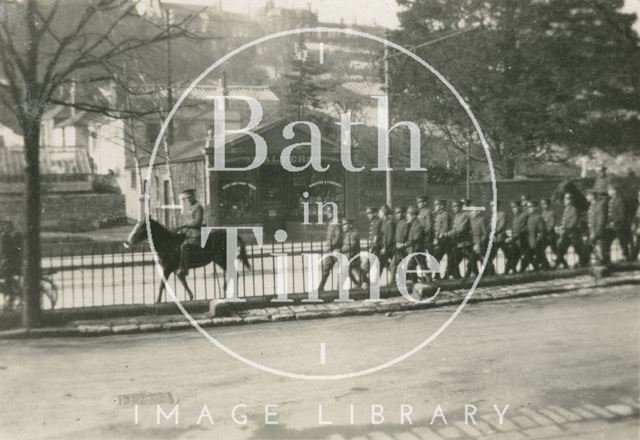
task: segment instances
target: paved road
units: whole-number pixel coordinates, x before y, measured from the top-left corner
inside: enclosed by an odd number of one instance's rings
[[[286,439],[319,438],[352,439],[543,438],[638,439],[638,412],[640,348],[639,298],[636,285],[564,296],[469,305],[459,317],[433,344],[400,364],[373,375],[338,381],[303,381],[274,376],[248,367],[220,351],[194,331],[101,338],[6,341],[0,342],[0,388],[3,396],[0,418],[0,439],[176,439]],[[365,368],[387,360],[414,346],[447,319],[451,308],[415,312],[211,329],[212,334],[233,349],[268,366],[309,374],[344,373],[351,367]],[[166,414],[178,403],[180,420],[157,421],[157,402]],[[471,413],[476,407],[475,423],[465,424],[464,405]],[[502,426],[497,423],[496,407],[500,412],[508,405]],[[265,425],[265,414],[278,412],[268,418],[279,425]],[[325,343],[324,365],[321,361],[320,345]],[[319,425],[319,405],[322,409],[322,421],[333,425]],[[134,421],[134,407],[138,405],[138,425]],[[237,405],[235,421],[230,414]],[[206,416],[205,405],[214,424]]]

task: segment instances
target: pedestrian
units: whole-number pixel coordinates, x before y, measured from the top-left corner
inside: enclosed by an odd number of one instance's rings
[[[474,210],[469,212],[471,232],[472,236],[472,247],[470,251],[469,262],[469,273],[474,276],[479,275],[479,269],[478,267],[482,260],[482,258],[486,252],[486,248],[488,240],[488,232],[485,221],[479,210]]]
[[[22,267],[22,235],[14,229],[14,224],[10,221],[6,221],[0,231],[0,278],[4,278],[4,292],[8,297],[4,305],[8,309],[12,308],[19,297],[18,286],[14,278],[20,275]]]
[[[406,255],[406,242],[408,234],[408,226],[405,218],[406,210],[404,207],[397,207],[394,209],[395,229],[395,249],[391,267],[391,274],[392,280],[396,281],[396,274],[399,263],[403,260]]]
[[[550,268],[548,262],[544,253],[545,251],[544,241],[546,228],[542,215],[538,211],[538,205],[536,201],[532,200],[528,202],[527,211],[528,209],[526,232],[527,230],[527,241],[526,252],[522,261],[521,272],[524,272],[531,264],[536,272],[541,269],[546,270]]]
[[[323,246],[323,256],[321,268],[322,272],[321,280],[318,288],[318,292],[322,292],[331,273],[335,264],[338,262],[338,258],[333,255],[326,255],[336,252],[340,252],[342,248],[342,229],[334,215],[331,205],[325,205],[323,212],[323,216],[328,223],[327,227],[326,240]]]
[[[610,184],[608,187],[609,202],[608,217],[608,242],[606,248],[609,254],[613,240],[617,239],[625,261],[631,261],[631,252],[630,248],[631,242],[631,226],[625,214],[625,204],[622,198],[618,193],[618,189],[616,185]]]
[[[568,268],[569,266],[565,258],[569,247],[573,247],[575,253],[579,256],[583,255],[584,251],[582,248],[581,236],[579,224],[578,212],[574,204],[573,196],[567,192],[564,196],[563,200],[564,204],[564,209],[560,225],[558,242],[557,247],[557,258],[554,268],[561,266]]]
[[[449,248],[447,254],[448,258],[447,271],[445,278],[451,276],[455,278],[461,278],[459,266],[463,258],[469,258],[471,243],[471,231],[469,217],[466,212],[462,210],[463,201],[452,201],[452,208],[454,215],[451,229],[446,233],[450,239]]]
[[[386,267],[390,275],[392,261],[395,254],[395,223],[391,214],[391,210],[387,204],[381,206],[377,213],[381,221],[380,232],[380,238],[379,242],[380,246],[379,252],[380,264],[380,276]],[[391,281],[393,281],[393,275],[391,275]]]
[[[373,207],[367,207],[366,212],[367,218],[369,222],[367,243],[368,241],[368,250],[369,254],[375,256],[380,262],[380,257],[381,241],[382,237],[381,232],[382,220],[378,215],[377,209]],[[370,258],[361,258],[362,282],[363,286],[370,284],[369,275],[371,264]]]
[[[345,217],[341,220],[342,234],[342,240],[341,253],[349,259],[348,273],[353,286],[361,287],[362,283],[362,277],[360,269],[360,260],[359,256],[360,250],[360,237],[357,231],[353,226],[353,220]]]

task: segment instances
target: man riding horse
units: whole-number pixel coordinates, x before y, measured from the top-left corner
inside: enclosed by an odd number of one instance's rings
[[[193,189],[184,190],[180,195],[180,199],[182,207],[181,224],[175,231],[186,236],[180,247],[180,263],[178,275],[185,276],[188,274],[189,262],[189,254],[196,252],[201,248],[201,229],[204,225],[204,209],[200,203],[196,200],[195,193]]]

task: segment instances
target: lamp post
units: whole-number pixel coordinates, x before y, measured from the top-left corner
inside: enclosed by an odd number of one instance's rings
[[[390,98],[390,87],[391,83],[390,76],[390,61],[388,45],[385,44],[384,49],[384,86],[388,104],[387,107],[387,115],[386,120],[390,122],[390,105],[391,107]],[[390,145],[387,149],[385,179],[386,195],[386,203],[388,207],[392,208],[392,158]]]

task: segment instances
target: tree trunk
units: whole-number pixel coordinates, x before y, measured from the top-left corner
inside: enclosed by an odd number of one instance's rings
[[[41,245],[40,240],[41,218],[41,195],[39,161],[39,124],[35,120],[30,129],[24,131],[25,157],[26,166],[25,171],[25,222],[23,252],[23,308],[22,321],[23,327],[28,328],[39,327],[41,303],[40,296],[41,266]]]

